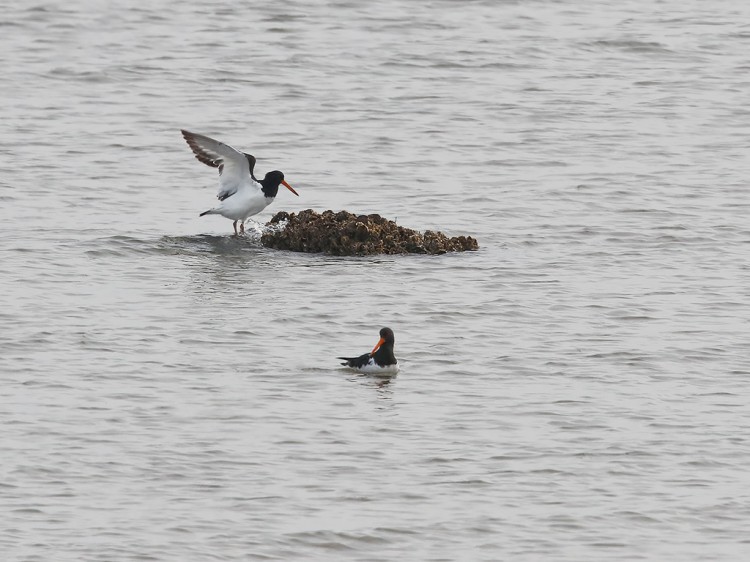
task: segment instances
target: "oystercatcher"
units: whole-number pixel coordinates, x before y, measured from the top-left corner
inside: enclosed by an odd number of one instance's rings
[[[391,329],[386,327],[381,329],[379,333],[380,339],[371,352],[362,355],[358,357],[349,358],[345,357],[337,357],[345,361],[341,364],[353,368],[363,373],[381,375],[395,375],[399,370],[399,366],[393,351],[395,339],[394,333]]]
[[[234,233],[238,234],[237,225],[240,221],[240,233],[244,233],[244,223],[250,217],[260,212],[272,202],[277,195],[279,184],[283,185],[296,195],[300,195],[284,180],[284,174],[277,170],[268,172],[261,181],[254,177],[255,156],[241,152],[224,143],[203,135],[181,130],[183,136],[199,161],[219,170],[219,190],[217,196],[220,201],[219,205],[200,214],[200,216],[211,214],[219,214],[233,221]]]

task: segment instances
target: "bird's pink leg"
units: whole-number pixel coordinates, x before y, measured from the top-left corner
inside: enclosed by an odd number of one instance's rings
[[[238,235],[237,226],[237,221],[236,219],[233,223],[234,231],[236,237]]]
[[[244,222],[243,220],[240,224],[240,231],[243,235],[245,232]]]

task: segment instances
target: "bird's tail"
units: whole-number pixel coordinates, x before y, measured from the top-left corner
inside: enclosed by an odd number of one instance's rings
[[[218,210],[214,209],[210,209],[200,214],[201,217],[208,214],[216,214]]]

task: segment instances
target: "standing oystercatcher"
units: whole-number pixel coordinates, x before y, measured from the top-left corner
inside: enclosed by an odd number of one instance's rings
[[[344,360],[343,365],[353,368],[365,374],[386,375],[395,375],[399,370],[399,366],[393,351],[395,341],[394,332],[389,328],[385,327],[379,331],[380,339],[371,352],[354,358],[338,357],[338,359]]]
[[[277,194],[279,185],[283,185],[296,195],[299,195],[284,179],[283,173],[279,171],[268,172],[262,180],[256,180],[253,171],[256,160],[252,155],[241,152],[226,144],[203,135],[181,130],[183,136],[199,161],[209,166],[219,168],[219,190],[217,196],[220,201],[219,205],[200,214],[202,216],[209,214],[219,214],[233,221],[234,233],[238,234],[237,225],[240,221],[240,233],[244,233],[244,223],[250,217],[260,212],[272,202]]]

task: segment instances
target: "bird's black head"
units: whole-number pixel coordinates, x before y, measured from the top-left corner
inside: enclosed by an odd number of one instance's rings
[[[380,339],[369,355],[376,358],[377,363],[379,359],[379,365],[396,363],[395,357],[393,355],[393,349],[395,341],[394,333],[391,329],[386,327],[381,329],[379,333]]]
[[[385,327],[380,330],[379,335],[383,339],[385,343],[390,343],[392,346],[395,342],[394,332],[389,328]]]
[[[279,185],[283,185],[296,195],[298,194],[284,179],[284,175],[281,171],[276,170],[268,172],[263,179],[258,182],[262,185],[262,191],[266,197],[275,197],[277,194]]]

